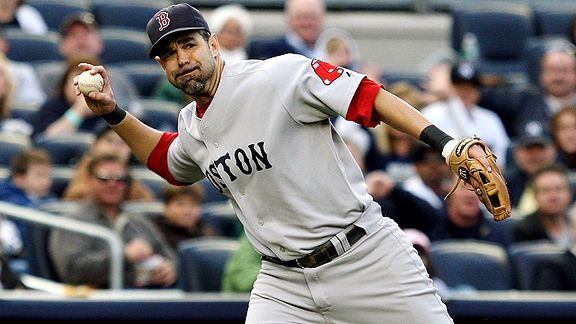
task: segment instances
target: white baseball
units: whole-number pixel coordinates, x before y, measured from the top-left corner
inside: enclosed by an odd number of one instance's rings
[[[92,75],[89,71],[84,71],[79,75],[78,80],[78,87],[82,94],[87,95],[92,92],[96,91],[98,92],[102,91],[104,84],[104,80],[100,74],[96,74]]]

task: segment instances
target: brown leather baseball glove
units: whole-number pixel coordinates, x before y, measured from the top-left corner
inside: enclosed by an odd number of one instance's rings
[[[505,219],[510,216],[512,209],[508,189],[504,178],[499,168],[496,163],[496,157],[481,139],[476,137],[461,139],[448,157],[448,163],[451,170],[458,175],[459,179],[454,188],[446,197],[450,195],[462,180],[473,188],[479,199],[493,216],[496,221],[500,221]],[[484,151],[487,159],[492,171],[490,172],[476,159],[469,156],[469,148],[477,143]]]

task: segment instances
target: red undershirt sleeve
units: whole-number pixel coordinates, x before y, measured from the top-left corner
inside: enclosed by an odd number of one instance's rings
[[[168,150],[171,143],[175,140],[178,135],[176,132],[172,133],[165,132],[149,156],[147,162],[147,167],[151,170],[159,175],[163,178],[167,180],[170,184],[177,185],[186,185],[189,183],[183,183],[178,181],[171,176],[169,171],[168,164]]]
[[[374,113],[373,104],[375,96],[382,87],[382,85],[378,84],[366,77],[362,79],[362,80],[356,91],[348,109],[345,119],[349,120],[368,127],[375,127],[381,122],[376,113]]]

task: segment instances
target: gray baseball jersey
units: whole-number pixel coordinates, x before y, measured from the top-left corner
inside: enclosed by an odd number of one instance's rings
[[[230,199],[250,241],[261,254],[287,260],[302,257],[329,240],[338,249],[336,241],[341,239],[339,257],[321,266],[303,269],[263,262],[251,295],[246,323],[427,323],[452,323],[447,311],[437,294],[422,262],[406,237],[392,219],[382,216],[380,207],[367,192],[362,172],[347,147],[330,122],[330,117],[345,116],[364,75],[298,55],[289,54],[262,61],[226,62],[216,94],[201,119],[197,117],[195,102],[187,106],[180,113],[178,135],[168,148],[166,163],[161,163],[173,179],[182,182],[194,182],[206,177]],[[363,228],[367,234],[352,246],[341,240],[343,230],[353,225]],[[156,155],[152,160],[156,163],[165,157]],[[167,141],[160,145],[165,149]]]
[[[252,243],[261,253],[287,259],[293,259],[308,253],[357,220],[373,201],[367,193],[361,170],[329,121],[329,117],[345,115],[363,75],[341,68],[328,72],[329,65],[297,55],[288,54],[270,60],[227,62],[216,94],[202,120],[195,115],[195,102],[184,108],[179,116],[179,135],[169,149],[168,165],[172,177],[183,182],[193,182],[205,176],[220,190],[229,197]]]

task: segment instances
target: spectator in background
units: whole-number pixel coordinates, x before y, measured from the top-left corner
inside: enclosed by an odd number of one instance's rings
[[[550,121],[550,125],[551,134],[555,144],[557,152],[557,161],[563,164],[572,171],[576,171],[576,106],[569,106],[563,108],[554,115],[552,117]]]
[[[127,162],[115,155],[106,154],[93,157],[88,165],[90,194],[76,210],[65,216],[75,219],[107,227],[116,231],[124,241],[124,270],[125,288],[161,288],[172,287],[176,280],[177,258],[175,252],[166,241],[150,219],[139,214],[124,213],[122,207],[131,179]],[[63,283],[75,285],[86,285],[96,288],[109,288],[110,249],[103,240],[63,230],[55,230],[50,237],[49,250],[58,275]],[[140,266],[150,267],[146,272],[141,272]]]
[[[0,200],[26,207],[34,208],[44,203],[58,200],[56,196],[50,189],[52,184],[51,172],[52,168],[50,157],[45,150],[37,148],[30,148],[19,152],[12,158],[11,165],[10,176],[0,182]],[[12,261],[18,258],[19,272],[27,272],[28,268],[29,262],[26,258],[25,244],[17,244],[18,241],[25,243],[27,239],[27,227],[25,223],[18,221],[14,221],[18,228],[17,232],[12,233],[18,237],[12,237],[14,243],[12,249],[5,251],[10,253]]]
[[[59,27],[61,38],[59,46],[59,52],[66,60],[70,60],[76,57],[98,57],[103,53],[104,45],[100,32],[99,27],[93,14],[89,12],[76,12],[65,17]]]
[[[367,191],[382,208],[382,214],[394,220],[402,229],[407,228],[414,228],[426,233],[435,227],[440,218],[440,212],[435,209],[425,200],[406,190],[383,171],[374,171],[366,174]]]
[[[505,168],[508,148],[510,141],[505,128],[502,122],[497,114],[477,104],[480,98],[482,86],[479,71],[470,63],[460,63],[453,66],[450,73],[451,89],[449,96],[446,100],[435,102],[422,108],[421,112],[432,122],[455,138],[470,137],[477,136],[486,142],[486,143],[497,157],[497,162],[501,168]]]
[[[544,260],[536,266],[536,290],[547,290],[576,291],[576,214],[573,209],[569,214],[569,222],[571,225],[572,243],[561,256],[548,260]]]
[[[377,148],[382,160],[382,168],[393,179],[398,182],[403,182],[416,174],[412,153],[418,142],[412,137],[385,124],[381,124],[374,129]]]
[[[441,153],[427,145],[418,142],[411,153],[416,173],[402,183],[403,188],[416,196],[428,202],[431,206],[437,210],[441,210],[444,205],[444,198],[451,189],[452,178],[451,177],[452,174]]]
[[[324,0],[286,0],[284,8],[284,18],[288,29],[284,35],[274,38],[266,40],[254,40],[250,43],[248,54],[249,58],[258,59],[266,59],[288,53],[292,53],[301,54],[310,58],[319,56],[315,51],[317,40],[324,27],[326,12],[326,6]]]
[[[64,17],[59,27],[60,36],[59,51],[64,60],[60,64],[56,64],[49,67],[43,72],[43,79],[48,80],[42,84],[46,93],[52,95],[58,91],[57,84],[54,80],[58,79],[65,71],[71,62],[76,62],[82,58],[93,58],[100,61],[100,57],[104,50],[105,45],[101,35],[100,28],[93,14],[89,12],[74,12]],[[127,79],[123,74],[113,71],[109,71],[113,90],[120,103],[125,107],[129,107],[131,103],[137,96],[135,88]]]
[[[32,126],[24,120],[12,118],[11,108],[12,109],[14,93],[14,87],[9,70],[7,61],[2,53],[0,51],[0,133],[17,133],[29,136],[32,134]]]
[[[222,292],[250,292],[256,279],[261,267],[261,256],[253,247],[245,234],[243,233],[238,239],[239,243],[237,248],[230,257],[225,265],[221,287]]]
[[[220,54],[224,60],[238,60],[247,59],[246,47],[252,33],[252,19],[249,12],[241,5],[237,4],[231,4],[218,7],[210,13],[208,20],[211,31],[217,36],[220,47]]]
[[[29,266],[27,261],[25,258],[23,239],[15,222],[4,216],[0,216],[0,257],[6,261],[6,267],[9,267],[11,272],[12,271],[19,273],[25,273],[29,271]],[[2,268],[0,268],[0,276],[2,272]],[[0,289],[1,291],[1,284]]]
[[[91,159],[95,156],[107,153],[116,155],[123,161],[128,164],[135,160],[129,147],[108,125],[100,129],[97,134],[94,142],[89,149],[81,158],[75,167],[75,173],[65,190],[62,198],[65,200],[80,200],[86,198],[91,190],[89,185],[90,181],[90,176],[88,168]],[[155,196],[154,192],[138,179],[132,179],[126,199],[130,201],[152,201],[161,198]]]
[[[315,51],[318,55],[317,58],[331,63],[335,65],[348,68],[357,71],[361,71],[362,59],[358,47],[354,38],[345,30],[338,28],[328,28],[321,32],[315,44]],[[374,80],[379,80],[379,76],[368,76]]]
[[[557,164],[549,164],[539,168],[531,174],[531,181],[533,185],[534,195],[537,205],[536,211],[526,216],[521,220],[514,224],[512,230],[514,242],[545,240],[562,247],[569,247],[571,244],[571,230],[568,216],[568,212],[571,207],[573,200],[573,195],[568,176],[567,170],[564,166]]]
[[[483,93],[481,102],[483,106],[497,113],[503,121],[509,135],[513,139],[522,135],[526,128],[540,128],[544,133],[549,133],[549,119],[564,106],[576,106],[576,53],[575,46],[566,42],[561,42],[557,44],[553,44],[546,48],[540,60],[540,67],[538,85],[526,88],[512,87],[494,87],[488,88]]]
[[[530,182],[530,177],[538,168],[556,161],[557,152],[552,140],[548,135],[544,134],[542,129],[538,127],[532,128],[528,127],[525,131],[523,135],[518,137],[512,144],[512,160],[508,167],[504,170],[504,176],[506,180],[509,191],[512,208],[517,211],[519,215],[525,215],[533,212],[536,208],[536,202],[534,198],[534,192]]]
[[[199,237],[214,236],[219,234],[202,219],[204,192],[202,183],[196,183],[188,186],[177,186],[166,184],[163,197],[164,209],[162,215],[154,219],[157,228],[163,233],[164,237],[176,252],[180,243],[186,240]]]
[[[41,134],[48,137],[54,135],[66,133],[70,134],[79,131],[94,132],[107,124],[88,108],[83,98],[76,96],[73,81],[74,77],[82,72],[77,65],[81,62],[89,62],[95,64],[100,64],[99,58],[94,57],[78,58],[68,61],[64,73],[60,76],[55,94],[46,101],[33,116],[31,122],[33,129],[32,137],[36,137]]]
[[[0,3],[0,27],[7,28],[16,28],[28,33],[35,34],[46,34],[48,31],[48,27],[43,17],[39,11],[33,7],[27,4],[25,0],[2,0]]]
[[[476,240],[487,241],[498,244],[506,249],[510,243],[510,232],[508,221],[498,222],[494,222],[491,215],[486,214],[486,209],[482,207],[475,192],[471,189],[466,187],[463,182],[460,182],[455,190],[445,202],[445,207],[436,225],[429,233],[430,240],[434,241],[450,239],[472,239]],[[455,183],[458,178],[454,178]]]
[[[335,128],[347,144],[352,153],[362,158],[356,158],[364,172],[369,172],[383,168],[383,157],[378,150],[373,132],[369,129],[354,122],[349,121],[339,116],[333,120]],[[344,30],[337,28],[331,28],[323,31],[318,38],[316,44],[316,50],[319,59],[330,63],[336,66],[348,68],[358,71],[362,71],[361,67],[362,63],[359,51],[355,41],[349,33]],[[379,80],[379,75],[369,75],[368,77],[374,80]]]
[[[415,174],[415,170],[412,158],[412,153],[417,142],[414,138],[383,123],[372,129],[377,149],[382,158],[382,168],[396,181],[402,182]],[[390,92],[407,102],[417,109],[420,110],[423,105],[423,91],[405,81],[400,81],[392,84],[387,88]]]
[[[6,55],[8,55],[10,48],[10,44],[3,31],[0,27],[0,53],[4,57],[2,65],[6,65],[14,88],[13,102],[14,106],[32,106],[37,107],[46,100],[46,94],[39,81],[37,73],[34,66],[26,62],[10,60]]]

